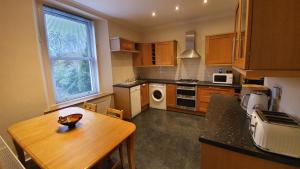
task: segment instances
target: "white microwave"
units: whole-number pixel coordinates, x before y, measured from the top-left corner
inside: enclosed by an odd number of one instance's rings
[[[231,73],[213,73],[213,83],[222,84],[233,84],[233,74]]]

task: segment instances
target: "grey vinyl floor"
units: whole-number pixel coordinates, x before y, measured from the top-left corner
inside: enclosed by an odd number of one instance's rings
[[[204,117],[180,113],[167,111],[153,109],[149,109],[136,117],[133,121],[137,125],[136,138],[136,164],[138,169],[200,169],[200,144],[198,140],[199,136],[199,132],[202,128],[204,121]]]
[[[136,152],[136,163],[137,169],[200,169],[200,144],[198,140],[200,131],[201,131],[204,122],[204,118],[200,116],[154,109],[149,109],[136,116],[133,120],[137,127],[136,134],[135,150]],[[128,168],[126,153],[125,154],[125,164],[124,168]],[[112,158],[118,158],[116,151]],[[31,163],[28,168],[34,168]]]

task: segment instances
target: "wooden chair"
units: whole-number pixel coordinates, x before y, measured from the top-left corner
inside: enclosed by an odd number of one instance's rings
[[[123,112],[125,111],[121,110],[114,109],[112,108],[108,108],[106,114],[106,115],[116,118],[123,120]],[[116,169],[120,164],[122,168],[124,168],[124,164],[123,151],[123,143],[122,143],[118,146],[119,152],[120,161],[116,162],[112,167],[111,169]]]
[[[83,108],[90,111],[96,112],[97,110],[97,104],[85,102],[83,104]]]
[[[123,110],[119,110],[111,108],[108,108],[106,114],[106,115],[116,118],[123,120]]]

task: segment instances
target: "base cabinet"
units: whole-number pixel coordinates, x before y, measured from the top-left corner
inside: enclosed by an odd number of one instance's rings
[[[235,92],[234,88],[222,87],[204,86],[199,86],[197,89],[197,111],[205,113],[207,112],[209,101],[210,103],[210,99],[213,94],[219,94],[231,96],[234,96]]]
[[[176,108],[176,85],[174,84],[167,84],[166,87],[166,101],[167,107]]]
[[[131,101],[130,92],[130,88],[116,87],[113,88],[114,92],[114,100],[115,108],[121,110],[125,111],[124,112],[123,117],[124,115],[124,119],[129,120],[132,118],[131,107]]]
[[[201,169],[297,169],[297,167],[295,167],[263,159],[247,155],[232,151],[222,148],[203,143],[201,143],[201,153],[200,157],[201,163]]]
[[[141,85],[141,106],[142,108],[148,105],[149,105],[149,87],[148,83],[145,83]]]

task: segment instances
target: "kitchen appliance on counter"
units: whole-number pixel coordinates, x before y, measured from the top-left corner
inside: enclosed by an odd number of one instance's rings
[[[255,110],[252,115],[249,129],[254,142],[257,147],[263,150],[274,153],[288,156],[296,158],[300,158],[300,126],[299,122],[289,115],[285,113]]]
[[[194,82],[189,83],[191,84],[186,83],[182,84],[177,84],[176,95],[176,107],[182,109],[190,110],[192,111],[196,111],[196,95],[197,89],[196,84],[194,79]]]
[[[259,109],[264,111],[268,110],[269,104],[269,98],[266,94],[258,92],[254,92],[254,93],[244,95],[243,99],[242,97],[241,106],[242,108],[247,111],[247,115],[250,116],[256,108],[260,108]]]
[[[233,74],[231,73],[213,73],[213,83],[222,84],[229,84],[227,85],[233,84]]]

